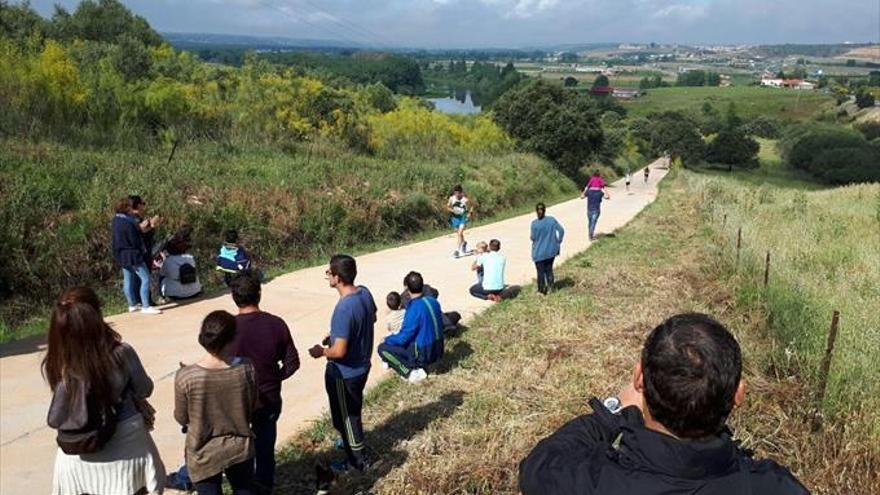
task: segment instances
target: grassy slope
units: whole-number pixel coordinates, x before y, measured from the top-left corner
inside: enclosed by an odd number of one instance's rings
[[[779,329],[768,326],[761,308],[741,298],[744,277],[733,273],[729,238],[710,222],[713,217],[696,190],[707,178],[686,171],[669,178],[659,199],[615,237],[605,239],[558,269],[559,291],[544,299],[528,287],[519,299],[501,303],[483,314],[458,336],[447,341],[448,354],[437,373],[422,385],[412,387],[391,378],[371,393],[365,415],[368,442],[380,461],[368,476],[348,480],[338,494],[371,487],[378,493],[516,493],[517,464],[537,441],[574,416],[585,411],[587,398],[615,393],[628,377],[646,333],[657,323],[675,312],[695,310],[712,313],[731,326],[743,345],[750,393],[746,408],[731,420],[745,445],[789,465],[815,493],[876,493],[880,483],[876,468],[880,455],[858,427],[844,431],[833,422],[821,433],[811,434],[807,428],[809,392],[805,375],[792,368],[783,373],[771,365],[777,355],[772,334]],[[286,448],[280,468],[281,486],[290,493],[309,493],[313,463],[337,456],[330,444],[335,435],[324,419]]]
[[[759,115],[764,115],[786,120],[798,120],[811,117],[819,111],[831,108],[834,103],[833,98],[818,92],[787,90],[769,88],[732,86],[734,87],[682,87],[660,88],[649,90],[646,95],[636,100],[623,102],[631,116],[644,116],[652,112],[681,110],[694,113],[699,112],[702,105],[707,101],[720,110],[726,109],[729,101],[733,101],[741,117],[749,119]]]
[[[0,301],[0,342],[43,331],[44,306],[62,287],[83,283],[101,289],[111,311],[122,307],[122,298],[116,286],[120,277],[110,257],[111,202],[129,192],[144,195],[152,212],[166,218],[162,236],[187,223],[195,228],[195,251],[203,284],[218,286],[211,261],[226,228],[238,228],[246,244],[264,269],[289,268],[336,250],[374,247],[444,228],[446,215],[441,206],[453,184],[461,183],[478,203],[477,220],[502,215],[538,200],[553,201],[576,192],[576,186],[545,161],[529,155],[510,153],[493,156],[475,153],[451,153],[444,156],[389,160],[353,155],[322,145],[284,150],[269,148],[230,150],[204,144],[180,149],[170,167],[164,152],[93,151],[55,145],[3,141],[0,150],[0,216],[4,228],[0,236],[4,254],[3,281],[11,286],[12,294]]]

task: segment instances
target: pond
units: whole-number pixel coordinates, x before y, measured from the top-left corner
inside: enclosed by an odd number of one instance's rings
[[[452,114],[475,114],[481,112],[481,107],[475,104],[470,91],[454,91],[449,96],[444,98],[428,98],[427,100],[434,104],[435,109],[443,113]]]

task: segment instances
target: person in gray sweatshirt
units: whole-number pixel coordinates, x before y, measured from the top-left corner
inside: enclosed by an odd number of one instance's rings
[[[555,258],[560,252],[560,247],[564,237],[564,228],[554,217],[546,215],[546,206],[542,203],[538,203],[536,207],[537,218],[531,222],[532,259],[536,265],[538,290],[541,294],[546,294],[554,285],[553,263]]]

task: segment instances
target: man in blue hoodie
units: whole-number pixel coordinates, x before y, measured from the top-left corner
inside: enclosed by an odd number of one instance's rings
[[[444,350],[443,315],[440,305],[435,298],[424,294],[424,284],[422,276],[417,272],[409,272],[404,282],[412,298],[408,304],[401,329],[398,333],[388,336],[383,343],[379,345],[378,350],[381,359],[402,377],[413,384],[427,377],[425,367],[441,359]]]
[[[560,248],[565,232],[563,228],[553,216],[546,216],[546,208],[544,203],[538,203],[536,207],[537,218],[531,224],[532,258],[537,270],[537,283],[539,293],[547,295],[548,290],[552,289],[554,282],[553,265],[555,258],[560,252]]]

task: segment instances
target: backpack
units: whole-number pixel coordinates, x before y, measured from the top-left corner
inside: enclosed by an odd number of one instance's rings
[[[65,454],[72,455],[89,454],[99,452],[110,441],[116,430],[118,410],[118,404],[107,408],[101,408],[92,393],[87,393],[81,390],[78,398],[71,403],[71,409],[86,409],[79,414],[85,413],[87,420],[84,427],[74,430],[59,429],[56,438],[57,444]]]
[[[195,283],[197,279],[197,273],[195,268],[192,264],[188,263],[183,263],[179,268],[179,279],[180,283],[185,285]]]

